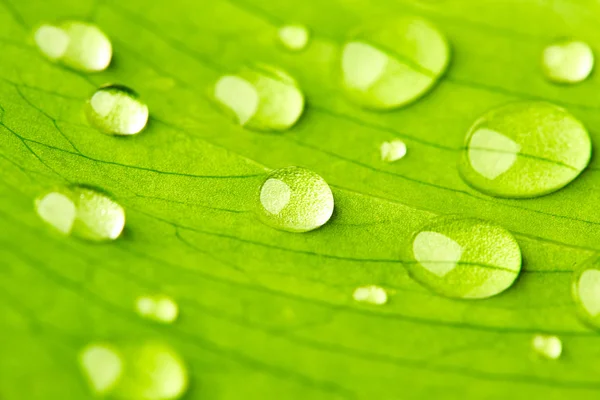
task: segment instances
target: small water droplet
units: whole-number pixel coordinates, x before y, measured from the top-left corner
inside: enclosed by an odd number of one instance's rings
[[[504,229],[481,220],[468,218],[449,217],[439,219],[422,229],[413,236],[407,249],[407,257],[405,264],[411,276],[423,285],[444,296],[469,299],[484,298],[498,294],[511,286],[519,274],[521,267],[521,254],[520,249],[514,237]]]
[[[214,88],[214,96],[217,103],[225,112],[232,115],[239,124],[250,129],[260,131],[285,131],[294,125],[300,117],[304,109],[304,96],[294,79],[279,69],[263,65],[243,68],[237,75],[225,75],[218,80]]]
[[[367,286],[357,287],[353,293],[353,297],[355,301],[367,303],[375,305],[382,305],[386,303],[388,299],[387,292],[381,287],[374,285],[369,285]]]
[[[583,321],[596,329],[600,329],[600,256],[596,255],[584,263],[581,267],[577,269],[573,275],[573,295],[577,308],[579,314]]]
[[[119,135],[130,135],[139,133],[146,126],[148,118],[148,107],[139,99],[139,95],[130,88],[120,85],[108,85],[98,89],[91,97],[86,106],[86,115],[90,124],[97,129],[105,133]]]
[[[49,59],[79,71],[90,72],[102,71],[108,67],[112,56],[112,48],[110,40],[98,27],[90,23],[74,21],[67,21],[56,25],[44,24],[37,29],[34,35],[35,42],[42,53]]]
[[[459,165],[460,174],[466,182],[476,189],[487,194],[502,197],[521,198],[541,196],[555,191],[565,186],[577,177],[588,164],[591,154],[591,141],[586,129],[578,120],[564,109],[548,103],[540,102],[517,102],[491,110],[476,121],[467,134],[466,143]]]
[[[86,187],[74,186],[61,188],[45,194],[36,200],[36,211],[40,218],[65,235],[71,235],[85,239],[95,241],[114,240],[121,234],[125,221],[125,214],[123,208],[105,195],[99,192]]]
[[[80,363],[90,386],[95,393],[102,394],[109,392],[114,386],[121,376],[123,368],[123,362],[121,356],[116,349],[109,345],[108,344],[93,344],[86,347],[80,352]]]
[[[551,81],[561,83],[576,83],[585,80],[590,74],[594,65],[594,56],[592,50],[588,44],[583,42],[572,40],[563,40],[554,43],[546,47],[543,52],[542,59],[542,69],[546,77]]]
[[[428,21],[420,18],[407,16],[374,24],[363,29],[344,45],[341,59],[343,85],[350,99],[359,105],[370,109],[387,110],[401,107],[413,102],[431,89],[445,71],[449,62],[450,54],[449,46],[444,35]]]
[[[310,34],[308,30],[305,26],[296,24],[292,24],[281,27],[278,32],[278,36],[281,43],[288,49],[294,51],[298,51],[302,50],[307,46],[309,39]]]
[[[557,336],[545,335],[538,334],[533,337],[532,344],[533,349],[539,354],[544,357],[549,359],[556,360],[561,356],[562,352],[562,344],[561,340]]]
[[[155,296],[142,296],[137,299],[136,304],[137,313],[146,318],[152,319],[159,322],[168,323],[172,323],[177,319],[179,310],[176,302],[170,297],[163,295],[159,295]]]
[[[396,139],[391,141],[382,143],[380,150],[381,152],[381,159],[386,162],[393,162],[398,160],[402,158],[406,155],[407,151],[406,145],[401,139]]]
[[[334,206],[334,201],[332,193],[327,183],[316,173],[301,167],[289,167],[276,170],[267,176],[259,191],[258,210],[260,217],[266,224],[275,228],[291,232],[305,232],[318,228],[326,223],[331,217]]]

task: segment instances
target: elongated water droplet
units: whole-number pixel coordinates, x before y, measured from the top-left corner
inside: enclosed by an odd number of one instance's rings
[[[67,21],[56,25],[43,25],[38,28],[34,35],[35,42],[43,54],[49,59],[79,71],[90,72],[102,71],[108,67],[112,56],[112,48],[110,40],[98,27],[90,23],[74,21]]]
[[[411,276],[423,285],[444,296],[469,299],[490,297],[503,291],[510,287],[521,271],[521,252],[516,240],[509,232],[502,228],[477,219],[452,217],[439,219],[415,234],[409,242],[405,264]]]
[[[582,320],[596,329],[600,329],[600,256],[596,255],[579,267],[573,275],[573,296],[577,307],[578,313]]]
[[[560,339],[556,336],[544,335],[539,334],[534,336],[532,342],[532,346],[535,351],[542,356],[549,359],[556,360],[561,356],[562,352],[562,343]]]
[[[387,293],[384,288],[374,285],[370,285],[366,286],[357,287],[353,293],[353,297],[355,301],[367,303],[375,305],[381,305],[387,303],[388,298]]]
[[[136,304],[137,313],[144,317],[163,323],[172,323],[177,319],[179,310],[176,302],[170,297],[163,295],[158,295],[156,296],[142,296],[137,299]]]
[[[291,232],[305,232],[318,228],[326,223],[332,215],[334,204],[333,195],[327,183],[316,173],[300,167],[290,167],[276,170],[269,175],[260,188],[258,203],[258,212],[262,220],[267,224],[275,228]]]
[[[294,79],[279,69],[263,65],[243,68],[237,75],[225,75],[218,80],[214,88],[214,97],[218,105],[227,113],[232,115],[239,124],[250,129],[260,131],[285,131],[294,125],[300,117],[304,109],[304,96]]]
[[[117,350],[109,345],[100,343],[90,345],[86,347],[81,351],[79,359],[81,366],[88,383],[93,391],[98,394],[102,394],[110,392],[121,376],[123,368],[123,362],[121,356]]]
[[[97,129],[105,133],[119,135],[130,135],[139,133],[146,126],[148,118],[148,107],[139,99],[139,95],[130,88],[120,85],[107,85],[97,90],[91,97],[86,106],[86,115],[90,124]]]
[[[487,113],[477,120],[467,133],[466,144],[459,165],[460,174],[466,182],[476,189],[487,194],[502,197],[522,198],[539,196],[553,192],[563,187],[576,178],[588,164],[591,154],[591,141],[586,129],[579,121],[564,109],[548,103],[540,102],[519,102],[503,106]]]
[[[542,69],[545,75],[549,80],[560,83],[576,83],[585,80],[590,74],[594,65],[594,56],[592,50],[588,44],[583,42],[571,40],[562,40],[546,47],[543,52],[542,59]]]
[[[75,186],[61,188],[45,194],[36,200],[36,210],[40,218],[62,233],[71,235],[85,239],[95,241],[112,240],[117,238],[122,232],[125,221],[125,214],[123,208],[105,195],[95,190],[85,187]]]
[[[287,25],[280,28],[278,32],[278,36],[281,43],[288,49],[294,51],[299,51],[305,48],[308,43],[309,39],[309,32],[307,28],[302,25],[294,24],[292,25]]]
[[[359,105],[370,109],[385,110],[397,108],[412,103],[431,89],[447,68],[450,55],[449,46],[443,34],[429,22],[420,18],[407,16],[398,19],[380,21],[363,29],[344,45],[342,52],[342,73],[343,85],[350,99]]]
[[[406,145],[401,139],[396,139],[391,141],[382,143],[380,150],[381,152],[381,160],[388,162],[393,162],[398,160],[402,158],[406,155],[407,151]]]

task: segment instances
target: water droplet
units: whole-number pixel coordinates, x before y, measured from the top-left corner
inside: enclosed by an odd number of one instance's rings
[[[308,43],[309,39],[309,32],[307,28],[302,25],[295,24],[283,26],[279,29],[278,34],[279,39],[284,46],[288,49],[294,51],[299,51],[305,48]]]
[[[289,167],[276,170],[269,175],[261,186],[259,194],[259,215],[266,224],[275,228],[291,232],[305,232],[318,228],[327,222],[332,215],[334,204],[333,195],[327,183],[316,173],[300,167]]]
[[[549,359],[556,360],[561,356],[562,352],[562,343],[560,339],[556,336],[544,335],[538,334],[533,337],[532,344],[533,349],[539,354],[544,357]]]
[[[574,272],[573,277],[573,294],[579,315],[582,317],[583,321],[600,330],[600,256],[594,256]]]
[[[431,89],[445,71],[449,62],[450,52],[449,46],[443,34],[428,21],[415,17],[403,17],[384,22],[380,21],[363,29],[344,45],[342,52],[342,73],[343,85],[350,99],[362,106],[370,109],[385,110],[401,107],[413,102]]]
[[[304,96],[294,79],[279,69],[263,65],[243,68],[237,75],[225,75],[218,80],[214,88],[214,96],[217,103],[225,112],[232,115],[239,124],[252,130],[265,131],[285,131],[294,125],[300,117],[304,109]]]
[[[440,294],[450,297],[470,299],[491,297],[509,288],[520,273],[521,265],[521,252],[515,239],[507,230],[478,219],[450,217],[440,219],[425,227],[412,237],[407,250],[406,266],[411,276],[423,285]]]
[[[117,350],[111,346],[104,344],[95,344],[85,347],[80,354],[80,362],[85,375],[91,388],[98,394],[103,394],[109,392],[114,386],[121,376],[123,368],[123,363],[120,355]]]
[[[49,59],[74,69],[86,72],[94,72],[101,71],[107,68],[111,60],[112,54],[112,48],[110,40],[98,27],[90,23],[74,21],[66,21],[55,26],[46,24],[39,27],[34,34],[35,42],[42,53]]]
[[[147,124],[148,116],[148,107],[139,99],[139,95],[130,88],[120,85],[108,85],[98,89],[91,97],[86,106],[86,113],[89,123],[97,129],[105,133],[120,135],[130,135],[139,133]]]
[[[465,148],[462,153],[459,169],[464,180],[476,189],[487,194],[502,197],[522,198],[539,196],[553,192],[563,187],[576,178],[588,164],[591,154],[591,141],[586,129],[579,121],[564,109],[548,103],[540,102],[517,102],[497,108],[485,114],[474,123],[467,135]]]
[[[166,323],[172,323],[177,319],[179,310],[176,302],[170,297],[163,295],[159,295],[155,296],[142,296],[137,299],[136,306],[137,311],[141,316],[161,322]]]
[[[36,210],[40,218],[62,233],[94,241],[112,240],[117,238],[122,232],[125,221],[125,214],[123,208],[105,195],[99,192],[86,187],[74,186],[64,188],[44,194],[36,200]]]
[[[353,294],[354,301],[367,303],[375,305],[381,305],[387,303],[388,298],[387,293],[384,288],[374,285],[369,285],[356,288]]]
[[[594,65],[594,56],[592,50],[589,45],[583,42],[571,40],[562,40],[548,46],[544,49],[542,57],[542,68],[546,77],[551,81],[562,83],[576,83],[585,80],[590,74]]]
[[[382,143],[380,150],[381,152],[381,160],[388,162],[393,162],[398,160],[402,158],[406,155],[407,150],[406,145],[401,139],[396,139],[391,141]]]

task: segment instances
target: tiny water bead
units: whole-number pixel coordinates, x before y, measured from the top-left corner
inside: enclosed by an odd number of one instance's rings
[[[139,133],[147,124],[149,114],[147,105],[142,102],[136,92],[126,86],[120,85],[108,85],[98,89],[92,96],[86,105],[85,109],[87,118],[90,124],[97,129],[105,133],[117,135],[131,135]]]
[[[594,65],[594,56],[592,50],[588,44],[583,42],[572,40],[562,40],[546,47],[543,52],[542,59],[542,69],[546,77],[551,81],[562,83],[577,83],[586,79],[590,74]]]
[[[556,360],[561,356],[562,352],[562,344],[561,340],[557,336],[545,335],[538,334],[533,337],[532,342],[532,346],[535,352],[544,357],[548,359]]]
[[[505,229],[478,219],[453,217],[438,219],[415,234],[411,239],[407,247],[405,264],[409,273],[414,279],[435,292],[448,297],[471,299],[485,298],[498,294],[511,286],[519,274],[521,267],[521,252],[515,238]]]
[[[376,305],[382,305],[388,302],[388,297],[387,293],[384,288],[374,285],[364,286],[358,287],[354,290],[353,295],[354,300],[358,302],[362,302],[371,304]]]
[[[68,21],[55,25],[42,25],[36,31],[34,35],[35,42],[42,53],[49,59],[74,69],[85,72],[97,72],[106,69],[110,63],[112,55],[112,45],[107,36],[96,26],[90,23],[74,21]]]
[[[600,256],[594,256],[593,258],[584,263],[582,267],[578,268],[573,275],[573,286],[572,284],[573,295],[577,308],[579,314],[583,321],[599,330],[600,328]]]
[[[137,299],[136,304],[136,309],[139,315],[143,317],[164,323],[172,323],[177,319],[179,311],[177,303],[170,297],[163,295],[159,295],[155,296],[142,296]]]
[[[300,167],[288,167],[276,170],[267,176],[259,190],[258,211],[260,217],[264,223],[277,229],[292,232],[306,232],[320,227],[328,221],[333,213],[334,199],[331,190],[322,177],[311,171]]]
[[[476,121],[467,134],[465,148],[462,152],[459,167],[460,174],[467,183],[479,191],[493,196],[513,198],[524,198],[540,196],[556,191],[574,180],[586,167],[591,157],[591,142],[587,131],[581,122],[564,109],[545,102],[518,102],[503,106],[488,112]]]
[[[304,96],[295,80],[286,73],[279,69],[263,65],[256,65],[242,69],[237,75],[224,75],[216,83],[214,89],[214,97],[218,105],[227,113],[233,116],[239,124],[250,129],[260,131],[284,131],[290,128],[298,121],[304,110]]]
[[[393,162],[398,160],[402,158],[406,155],[407,151],[406,145],[401,139],[396,139],[391,141],[382,143],[380,149],[381,157],[382,161],[389,162]]]
[[[125,213],[122,207],[105,195],[95,190],[85,187],[74,186],[63,188],[44,194],[35,201],[36,211],[42,220],[46,222],[58,231],[66,235],[70,235],[93,241],[115,240],[121,233],[125,223]]]
[[[437,28],[428,21],[417,17],[405,17],[379,22],[363,29],[343,46],[341,64],[343,86],[350,99],[359,105],[369,109],[386,110],[402,107],[413,102],[432,88],[446,70],[450,57],[450,49],[445,37]]]
[[[280,41],[288,50],[295,51],[299,51],[304,49],[308,45],[310,35],[309,31],[305,26],[296,24],[292,24],[281,27],[278,32],[278,37]]]

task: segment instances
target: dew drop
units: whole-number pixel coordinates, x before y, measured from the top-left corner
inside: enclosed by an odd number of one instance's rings
[[[386,110],[402,107],[413,102],[430,90],[446,70],[450,56],[450,49],[445,37],[438,29],[429,22],[421,18],[408,16],[374,24],[363,29],[343,46],[341,62],[343,86],[350,99],[359,105],[369,109]]]
[[[214,97],[216,102],[225,113],[232,115],[239,124],[252,130],[263,131],[284,131],[290,128],[297,122],[304,110],[304,96],[294,79],[279,69],[263,65],[243,68],[237,75],[225,75],[218,80],[214,88]]]
[[[280,28],[278,32],[278,36],[280,41],[288,50],[295,51],[299,51],[304,49],[308,45],[310,35],[308,29],[302,25],[295,24],[291,25],[287,25]]]
[[[82,369],[88,381],[89,385],[94,392],[98,394],[103,394],[109,392],[114,386],[121,376],[123,368],[123,363],[120,355],[116,349],[109,345],[99,343],[86,346],[81,352],[79,359]]]
[[[382,143],[380,149],[381,155],[381,159],[386,162],[393,162],[398,160],[402,158],[406,155],[407,151],[406,145],[401,139],[396,139],[391,141]]]
[[[72,186],[59,189],[40,196],[35,202],[36,210],[41,219],[63,234],[94,241],[114,240],[121,234],[125,221],[125,214],[123,208],[104,194],[90,188],[79,186]]]
[[[544,50],[542,56],[542,69],[548,80],[560,83],[577,83],[586,79],[590,74],[594,65],[594,56],[592,50],[588,44],[583,42],[572,40],[562,40],[547,46]]]
[[[505,229],[478,219],[451,217],[438,219],[415,234],[407,247],[407,257],[405,264],[411,276],[425,286],[442,295],[456,298],[473,299],[490,297],[504,291],[513,284],[521,270],[521,252],[515,238]]]
[[[142,296],[137,299],[136,304],[136,309],[139,315],[143,317],[164,323],[172,323],[177,319],[179,310],[176,302],[170,297],[163,295],[159,295],[155,296]]]
[[[475,122],[467,134],[465,148],[462,152],[459,168],[462,177],[469,185],[486,194],[500,197],[521,198],[541,196],[555,191],[565,186],[577,177],[588,164],[591,154],[591,141],[586,129],[578,120],[564,109],[548,103],[540,102],[517,102],[494,109],[486,113]]]
[[[545,335],[538,334],[533,337],[532,342],[532,346],[535,352],[544,357],[548,359],[556,360],[561,356],[562,352],[562,344],[561,340],[557,336]]]
[[[573,295],[579,316],[589,325],[600,330],[600,256],[594,256],[574,272],[573,277]]]
[[[258,203],[258,213],[263,222],[277,229],[292,232],[306,232],[320,227],[328,221],[333,213],[334,201],[332,193],[327,183],[316,173],[301,167],[289,167],[276,170],[267,176],[260,188]]]
[[[388,299],[387,292],[381,287],[374,285],[364,286],[358,287],[354,290],[353,295],[354,300],[358,302],[362,302],[371,304],[376,305],[382,305],[386,303]]]
[[[98,89],[92,96],[86,105],[86,115],[88,120],[91,125],[102,132],[117,135],[131,135],[139,133],[146,126],[148,118],[148,107],[139,99],[139,95],[130,88],[120,85],[108,85]]]
[[[44,24],[38,28],[34,34],[35,42],[42,53],[49,59],[79,71],[88,72],[95,72],[105,70],[110,63],[112,55],[112,48],[110,40],[98,27],[90,23],[74,21],[68,21],[55,25]]]

